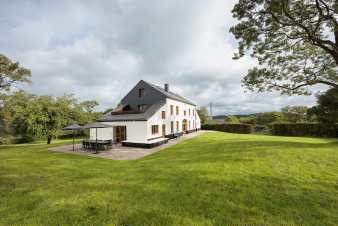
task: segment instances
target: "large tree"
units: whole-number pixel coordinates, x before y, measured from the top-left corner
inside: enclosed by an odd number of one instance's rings
[[[238,23],[230,29],[238,41],[239,47],[234,59],[238,59],[248,53],[258,60],[259,66],[252,68],[244,78],[242,82],[245,87],[250,90],[265,91],[277,90],[289,94],[309,94],[309,86],[317,84],[323,84],[337,88],[338,84],[337,65],[338,67],[338,23],[337,19],[338,11],[338,0],[239,0],[232,10],[233,17],[237,19]]]
[[[200,118],[201,122],[201,124],[204,124],[208,122],[208,119],[209,115],[208,111],[206,107],[201,107],[201,108],[197,110],[197,112]]]
[[[95,119],[100,113],[92,112],[92,108],[93,108],[97,105],[97,101],[86,101],[79,103],[77,99],[71,94],[66,94],[57,98],[50,96],[36,96],[30,103],[27,109],[28,114],[27,115],[26,120],[28,124],[28,130],[35,135],[39,137],[43,137],[47,139],[47,144],[50,144],[53,138],[56,137],[59,132],[64,126],[75,123],[87,123]]]
[[[3,121],[3,132],[9,134],[14,134],[17,136],[24,137],[22,136],[28,137],[33,134],[29,134],[27,130],[27,125],[26,118],[28,114],[27,109],[31,102],[35,97],[34,95],[25,92],[21,90],[22,91],[17,91],[8,95],[4,96],[3,105],[0,109],[0,117]]]
[[[30,104],[28,110],[29,113],[27,117],[28,127],[30,131],[38,136],[47,138],[47,144],[50,144],[53,137],[55,137],[60,129],[67,124],[67,120],[68,112],[70,111],[69,106],[70,101],[64,101],[62,97],[57,99],[51,96],[37,96]]]
[[[47,140],[47,143],[51,143],[53,138],[60,134],[60,129],[67,125],[75,123],[84,124],[95,120],[100,114],[99,112],[95,112],[91,109],[98,104],[94,101],[86,101],[80,102],[71,94],[66,94],[60,97],[32,95],[23,91],[17,91],[12,93],[8,93],[5,97],[1,108],[0,109],[0,135],[11,135],[16,138],[24,138],[29,141],[29,138],[43,138]]]
[[[317,96],[317,105],[308,110],[310,115],[315,115],[318,120],[323,123],[338,123],[338,89],[333,88],[328,90],[324,93]]]
[[[31,71],[30,70],[20,66],[18,62],[14,62],[9,59],[9,58],[2,54],[0,54],[0,91],[9,90],[12,84],[16,82],[27,82],[31,81],[29,79],[31,75]]]

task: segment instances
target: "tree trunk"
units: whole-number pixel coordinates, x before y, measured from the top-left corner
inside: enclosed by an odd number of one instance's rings
[[[47,144],[51,144],[52,139],[52,135],[48,135],[47,138]]]

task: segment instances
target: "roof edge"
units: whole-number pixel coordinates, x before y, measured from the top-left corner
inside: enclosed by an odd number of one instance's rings
[[[152,83],[143,80],[139,80],[142,81],[150,86],[160,92],[164,95],[166,96],[166,98],[172,99],[178,101],[195,106],[196,107],[197,105],[189,100],[188,100],[180,95],[176,93],[172,92],[169,91],[169,92],[166,91],[161,87]],[[174,98],[173,96],[174,94]],[[175,97],[176,96],[178,97]]]

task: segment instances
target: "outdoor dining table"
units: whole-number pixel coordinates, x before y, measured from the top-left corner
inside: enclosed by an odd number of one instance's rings
[[[83,148],[85,149],[98,151],[96,150],[104,150],[108,147],[112,145],[112,141],[110,140],[83,140]]]

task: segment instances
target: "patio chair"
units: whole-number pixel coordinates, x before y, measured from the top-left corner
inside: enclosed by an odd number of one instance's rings
[[[84,150],[88,149],[88,142],[84,140],[82,142],[82,147]]]
[[[180,134],[179,133],[175,133],[174,135],[174,139],[178,139],[180,136]]]
[[[108,150],[111,149],[114,143],[113,140],[107,140],[106,146],[104,147]]]

